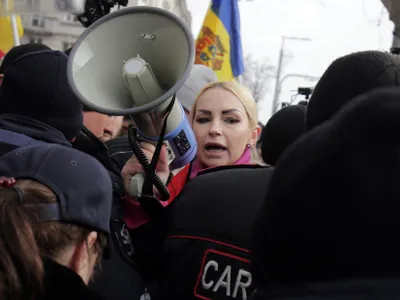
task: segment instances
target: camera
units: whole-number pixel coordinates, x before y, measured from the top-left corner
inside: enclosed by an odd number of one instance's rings
[[[315,88],[309,87],[299,87],[297,92],[299,96],[300,95],[304,95],[307,101],[309,99],[311,94],[313,93],[314,89]]]
[[[116,5],[126,7],[129,0],[86,0],[85,7],[85,12],[82,14],[77,16],[78,21],[86,28],[99,19],[104,16],[110,13],[111,9]]]

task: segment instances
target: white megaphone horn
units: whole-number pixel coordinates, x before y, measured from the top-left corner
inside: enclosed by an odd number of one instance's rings
[[[70,52],[67,70],[68,81],[75,93],[85,105],[101,113],[109,115],[130,115],[135,122],[140,137],[146,141],[157,144],[164,122],[166,127],[164,140],[173,153],[173,160],[171,164],[175,168],[182,167],[194,159],[197,151],[197,145],[195,137],[181,105],[174,97],[189,75],[194,61],[195,51],[193,38],[189,30],[179,18],[170,12],[158,8],[141,6],[122,9],[105,16],[93,23],[79,38]],[[132,180],[130,194],[134,196],[140,196],[143,183],[143,176],[136,174]]]

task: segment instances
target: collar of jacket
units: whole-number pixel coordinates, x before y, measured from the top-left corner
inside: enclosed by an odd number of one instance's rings
[[[58,144],[66,146],[71,147],[71,144],[67,141],[65,137],[61,132],[54,128],[46,124],[36,120],[22,116],[15,115],[11,114],[2,114],[0,117],[0,128],[6,130],[26,135],[34,139],[50,143]]]
[[[66,267],[50,259],[43,259],[45,273],[43,294],[42,297],[38,297],[38,299],[50,300],[51,299],[63,300],[64,299],[69,300],[73,299],[80,300],[104,300],[101,296],[89,289],[78,274]]]

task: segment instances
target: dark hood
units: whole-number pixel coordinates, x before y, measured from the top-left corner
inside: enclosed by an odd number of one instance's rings
[[[306,127],[310,129],[328,120],[353,98],[369,92],[375,89],[387,87],[395,87],[400,85],[400,56],[378,51],[363,51],[344,56],[335,60],[327,69],[317,84],[311,97],[309,102],[306,120]]]
[[[263,206],[254,228],[254,245],[253,252],[254,270],[253,274],[258,286],[290,285],[319,281],[332,281],[348,278],[400,278],[400,245],[397,238],[400,227],[400,96],[400,88],[393,88],[374,91],[366,95],[355,98],[330,120],[303,135],[284,155],[277,165]]]
[[[14,114],[37,120],[55,128],[63,134],[67,140],[72,140],[79,132],[83,124],[82,104],[68,83],[67,76],[67,66],[68,58],[64,53],[57,51],[43,50],[25,54],[16,59],[6,68],[1,86],[0,109],[0,113]]]

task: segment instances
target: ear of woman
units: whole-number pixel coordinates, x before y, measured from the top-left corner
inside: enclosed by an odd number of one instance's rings
[[[70,264],[70,268],[80,275],[87,285],[92,275],[94,266],[97,258],[95,253],[94,245],[97,238],[97,232],[92,231],[81,243],[76,245],[74,252],[72,256]]]

